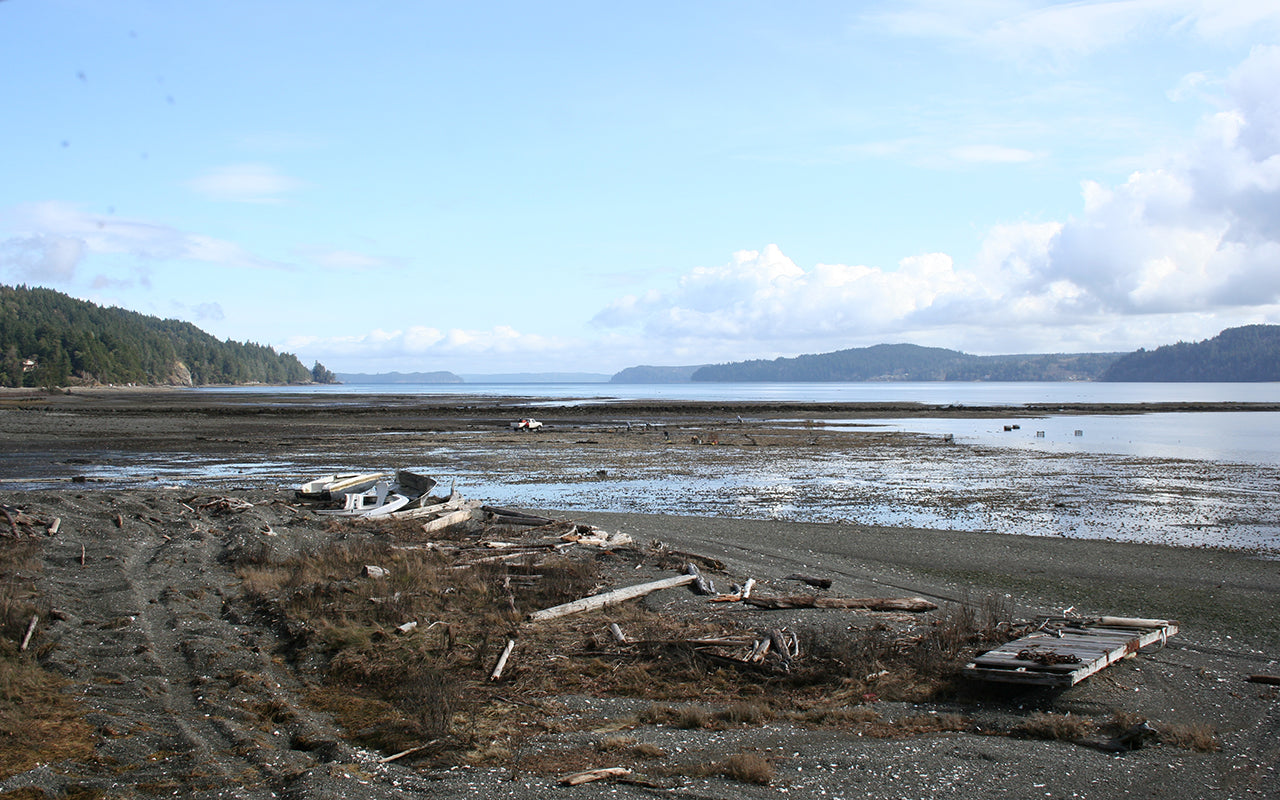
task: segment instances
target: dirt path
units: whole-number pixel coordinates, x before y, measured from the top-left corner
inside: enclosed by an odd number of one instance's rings
[[[101,736],[98,763],[60,774],[48,770],[0,784],[5,790],[29,783],[51,791],[86,785],[106,790],[113,797],[178,794],[183,796],[269,798],[294,792],[312,782],[351,783],[362,797],[392,796],[357,782],[348,766],[327,770],[327,764],[362,765],[375,772],[376,756],[351,749],[327,720],[307,710],[302,686],[274,655],[280,642],[269,623],[240,618],[238,580],[223,560],[245,537],[262,536],[270,518],[279,526],[280,514],[248,512],[233,519],[192,510],[204,497],[185,503],[170,492],[124,496],[93,492],[73,498],[44,497],[62,518],[61,533],[47,542],[42,586],[60,619],[40,635],[57,640],[47,663],[77,684],[88,718]]]

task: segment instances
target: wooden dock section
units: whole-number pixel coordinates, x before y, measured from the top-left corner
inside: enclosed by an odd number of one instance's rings
[[[1177,623],[1167,620],[1103,617],[1089,620],[1077,619],[1051,620],[1035,632],[979,656],[966,666],[965,675],[983,680],[1068,688],[1122,658],[1134,656],[1143,647],[1166,640],[1178,632]]]

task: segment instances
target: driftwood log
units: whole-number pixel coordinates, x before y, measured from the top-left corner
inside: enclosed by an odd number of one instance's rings
[[[621,778],[631,775],[631,769],[619,767],[597,769],[573,774],[562,778],[559,783],[565,786],[575,786],[596,781]]]
[[[830,589],[834,581],[829,578],[821,578],[799,574],[790,574],[784,579],[799,581],[816,588],[825,589]]]
[[[806,608],[851,609],[882,611],[922,612],[936,609],[937,605],[923,598],[848,598],[809,596],[782,596],[768,597],[754,596],[745,598],[743,602],[762,609],[777,610]]]
[[[528,622],[538,622],[578,613],[595,610],[614,605],[664,589],[690,584],[696,580],[692,574],[679,576],[623,588],[584,598],[529,614],[527,618]]]
[[[496,681],[500,679],[504,671],[509,658],[516,644],[515,639],[508,639],[507,643],[493,671],[490,676],[490,681]]]

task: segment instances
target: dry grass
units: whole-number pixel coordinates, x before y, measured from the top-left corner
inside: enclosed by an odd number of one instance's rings
[[[754,753],[743,752],[734,755],[717,764],[715,768],[717,773],[729,779],[745,783],[760,785],[767,785],[771,783],[775,776],[773,765],[766,759]]]
[[[1158,738],[1161,743],[1180,748],[1202,752],[1217,752],[1221,750],[1221,743],[1212,727],[1202,723],[1163,723],[1158,726]]]
[[[26,652],[19,649],[32,617],[48,618],[48,606],[37,594],[32,576],[39,570],[40,544],[27,541],[0,541],[0,743],[0,777],[7,777],[43,763],[72,759],[87,759],[93,756],[93,731],[83,720],[78,705],[62,691],[65,680],[39,667],[38,657],[53,644],[42,640],[38,626]]]
[[[1076,742],[1096,732],[1099,726],[1092,718],[1069,714],[1043,713],[1035,713],[1013,729],[1012,734],[1024,738]]]

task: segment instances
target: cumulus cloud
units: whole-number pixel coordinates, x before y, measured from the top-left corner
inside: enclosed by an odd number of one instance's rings
[[[188,186],[198,193],[215,200],[232,202],[269,204],[282,202],[282,195],[302,187],[302,182],[282,174],[269,164],[236,164],[219,167],[187,182]]]
[[[486,330],[443,329],[427,326],[415,326],[392,330],[376,329],[364,334],[333,337],[301,336],[292,337],[283,346],[288,350],[303,353],[314,353],[337,364],[344,363],[362,365],[341,370],[365,372],[376,371],[369,366],[383,363],[402,364],[448,364],[457,371],[470,362],[490,364],[508,363],[512,368],[527,367],[531,359],[548,358],[550,364],[582,342],[521,332],[511,327],[499,325]],[[443,367],[421,367],[433,370]]]
[[[1021,341],[1052,343],[1053,335],[1081,343],[1101,337],[1120,349],[1154,328],[1211,335],[1227,325],[1274,320],[1280,305],[1280,94],[1280,47],[1259,47],[1227,81],[1231,107],[1208,118],[1194,147],[1160,167],[1136,172],[1120,185],[1082,184],[1082,212],[1067,220],[993,226],[971,264],[958,265],[945,253],[904,257],[895,268],[838,264],[797,265],[776,246],[736,253],[726,265],[692,269],[670,290],[620,298],[596,315],[598,325],[674,342],[737,345],[738,357],[826,350],[893,339],[980,348],[988,352],[1009,352],[1013,330]]]
[[[23,205],[6,213],[6,221],[17,233],[0,243],[0,267],[23,280],[57,283],[71,282],[81,263],[91,255],[126,255],[145,262],[170,261],[188,261],[255,269],[290,269],[290,265],[258,257],[232,242],[182,231],[160,223],[91,213],[66,203],[44,202]]]

